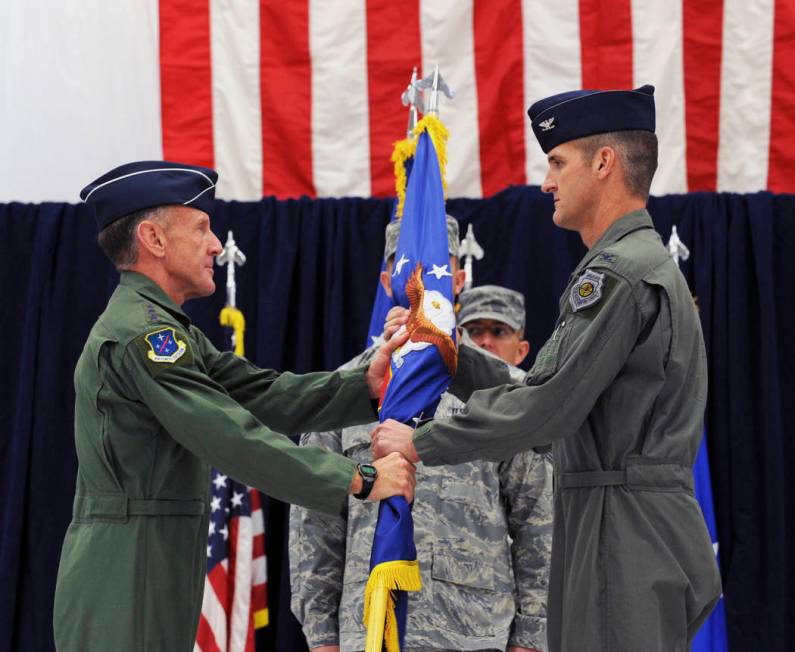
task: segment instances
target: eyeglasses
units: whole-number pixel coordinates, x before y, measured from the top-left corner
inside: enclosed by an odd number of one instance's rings
[[[462,327],[467,331],[471,338],[476,339],[483,337],[488,333],[495,339],[503,339],[508,338],[514,335],[516,331],[505,325],[496,325],[488,327],[477,324],[467,324]]]

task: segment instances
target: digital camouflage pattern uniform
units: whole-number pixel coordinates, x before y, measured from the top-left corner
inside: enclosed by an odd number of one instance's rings
[[[415,539],[423,584],[422,592],[410,593],[405,649],[503,650],[509,644],[546,650],[546,598],[551,541],[552,477],[551,463],[543,455],[520,453],[505,463],[473,462],[435,468],[418,465],[416,494],[413,509]],[[302,625],[310,647],[339,644],[342,650],[364,650],[363,601],[378,505],[349,498],[346,514],[330,516],[293,506],[290,521],[290,563],[293,611]],[[370,432],[376,423],[329,432],[303,434],[301,445],[320,445],[359,462],[371,461]],[[445,418],[461,410],[464,403],[446,392],[437,409],[436,418]],[[343,367],[365,365],[376,349],[371,348]],[[490,355],[465,344],[470,356],[483,360]],[[518,380],[524,376],[520,369],[512,368]]]
[[[472,393],[463,412],[447,420],[432,421],[417,428],[413,441],[425,465],[457,464],[476,459],[501,460],[536,445],[552,442],[556,482],[552,562],[549,598],[549,647],[551,651],[683,652],[722,591],[711,542],[693,490],[692,468],[702,434],[702,420],[707,394],[707,363],[698,315],[685,280],[654,230],[649,214],[643,210],[626,214],[611,225],[578,265],[560,302],[560,316],[555,331],[539,353],[524,383],[495,387],[499,376],[508,381],[504,370],[487,379],[487,368],[462,367],[463,375],[482,374],[467,387],[493,387]]]
[[[372,421],[374,412],[362,369],[297,376],[258,368],[230,352],[219,352],[162,289],[142,274],[123,272],[119,286],[91,331],[75,372],[75,440],[79,464],[73,518],[65,537],[58,574],[54,610],[55,643],[60,652],[154,651],[185,652],[192,650],[200,611],[206,564],[211,462],[220,470],[279,499],[334,513],[341,509],[355,468],[354,461],[318,448],[300,448],[280,433]]]

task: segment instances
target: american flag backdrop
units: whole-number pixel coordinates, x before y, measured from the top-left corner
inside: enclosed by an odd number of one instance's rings
[[[266,563],[264,533],[264,522],[259,493],[213,469],[212,482],[211,514],[207,548],[207,571],[200,620],[193,652],[255,652],[254,630],[267,624],[268,620]]]
[[[457,97],[442,104],[442,116],[450,132],[448,178],[450,196],[486,197],[512,184],[540,184],[546,161],[534,140],[525,111],[534,100],[569,89],[656,86],[661,163],[652,191],[656,195],[702,190],[795,192],[795,24],[795,1],[786,0],[297,0],[66,0],[60,3],[15,3],[2,40],[8,52],[2,63],[12,99],[0,104],[0,114],[12,153],[0,163],[0,200],[76,200],[76,189],[113,165],[136,158],[164,158],[217,167],[221,175],[219,197],[249,201],[264,196],[386,196],[394,193],[390,156],[392,142],[405,135],[406,113],[399,100],[415,65],[426,75],[437,62]]]

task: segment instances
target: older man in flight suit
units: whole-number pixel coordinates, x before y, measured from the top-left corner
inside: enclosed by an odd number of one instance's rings
[[[213,170],[155,160],[119,166],[84,189],[80,196],[96,209],[100,245],[121,272],[120,284],[91,331],[75,371],[75,440],[79,464],[73,518],[64,540],[55,594],[54,625],[56,647],[60,652],[192,651],[205,577],[211,465],[276,497],[332,513],[339,511],[347,493],[357,493],[374,478],[361,476],[354,461],[318,448],[299,448],[280,432],[372,422],[373,406],[393,345],[389,341],[373,358],[369,366],[342,372],[298,375],[263,370],[229,352],[219,352],[179,307],[188,298],[206,296],[214,292],[213,260],[222,247],[210,228],[209,214],[217,176]],[[370,495],[373,500],[395,493],[413,497],[413,467],[400,456],[379,468]]]
[[[551,651],[683,652],[720,596],[720,581],[709,536],[693,492],[692,468],[700,441],[707,390],[707,365],[699,319],[684,278],[664,247],[645,208],[657,160],[653,86],[624,91],[573,91],[538,101],[528,111],[537,139],[548,157],[549,169],[542,189],[554,196],[554,222],[560,227],[578,231],[589,250],[572,275],[561,301],[558,323],[523,384],[513,384],[503,371],[504,386],[472,393],[463,412],[449,420],[423,423],[414,431],[396,422],[385,422],[373,433],[376,454],[397,450],[427,465],[456,464],[475,459],[499,460],[532,446],[552,442],[556,477],[554,530],[549,602],[549,647]],[[490,387],[495,379],[472,379],[473,386]]]
[[[413,509],[414,535],[422,577],[422,591],[408,594],[409,603],[405,650],[427,652],[445,650],[493,650],[519,652],[546,649],[546,598],[552,523],[552,472],[549,460],[528,450],[502,462],[472,462],[446,467],[417,468],[417,489]],[[313,652],[349,652],[364,649],[363,602],[377,511],[367,504],[349,500],[346,512],[332,517],[294,506],[291,512],[290,551],[292,606]],[[458,320],[464,329],[461,348],[476,363],[488,364],[489,355],[475,345],[465,330],[472,327],[477,341],[508,362],[516,365],[528,354],[528,343],[521,338],[526,314],[522,295],[506,288],[487,286],[461,293]],[[371,460],[369,424],[328,432],[307,433],[301,437],[301,445],[319,445],[364,463]],[[455,294],[462,288],[464,276],[458,267],[458,222],[448,217],[448,237]],[[435,418],[446,418],[460,411],[464,404],[450,393],[443,393]],[[385,255],[388,262],[394,255],[400,223],[394,222],[388,227]],[[371,347],[342,368],[364,365],[377,350]],[[519,382],[524,373],[510,366],[512,376]],[[388,293],[390,261],[382,280]]]

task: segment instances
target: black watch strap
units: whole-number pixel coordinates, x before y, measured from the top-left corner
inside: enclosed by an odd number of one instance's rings
[[[362,490],[354,495],[354,497],[360,500],[366,500],[370,494],[377,478],[377,470],[374,465],[370,464],[358,463],[356,469],[362,479]]]

